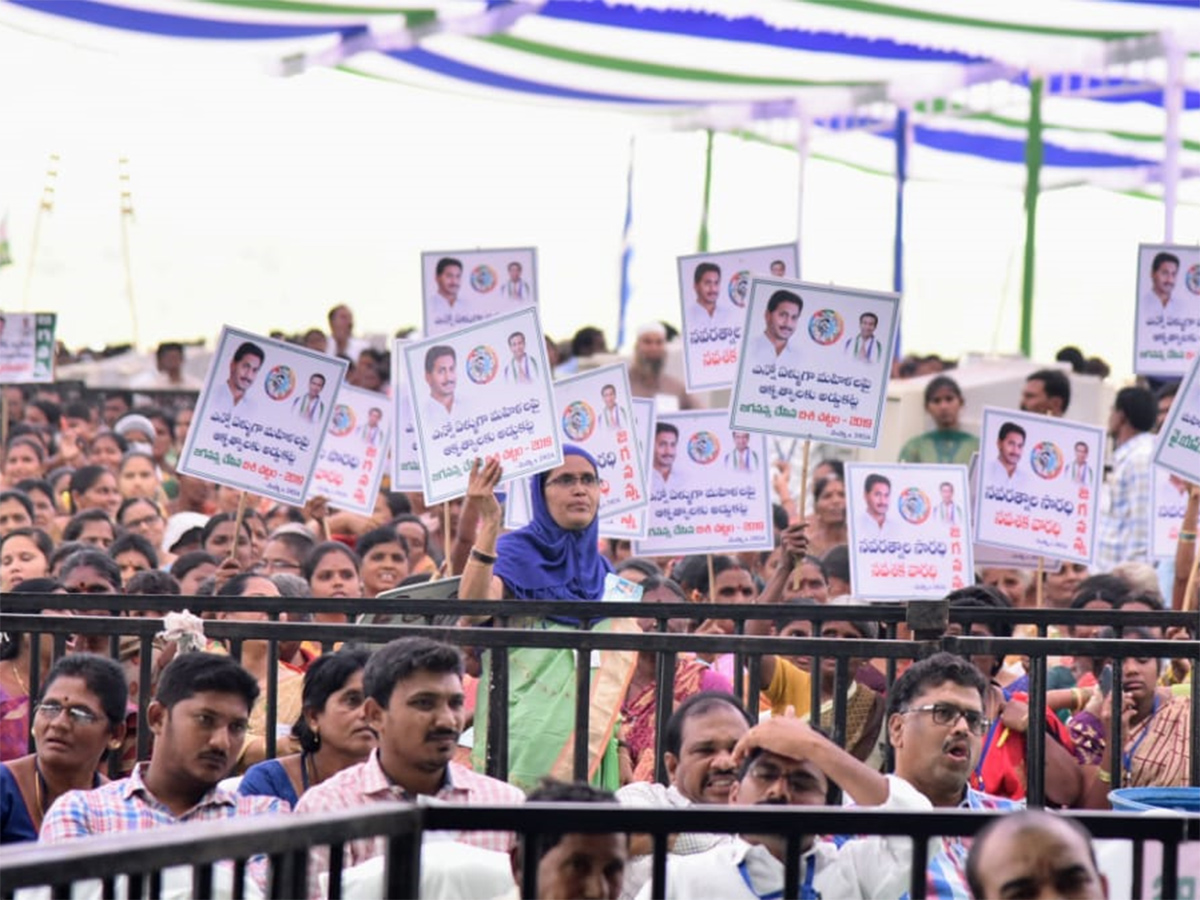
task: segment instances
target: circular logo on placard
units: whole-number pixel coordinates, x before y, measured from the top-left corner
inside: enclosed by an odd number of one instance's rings
[[[1036,475],[1043,479],[1048,480],[1056,478],[1064,468],[1064,457],[1060,447],[1048,440],[1037,443],[1032,449],[1030,456],[1031,467]]]
[[[808,327],[809,336],[817,343],[826,346],[836,342],[841,338],[844,332],[844,322],[841,316],[835,309],[823,309],[814,313],[810,319]]]
[[[344,436],[352,431],[356,422],[356,418],[352,408],[344,404],[337,404],[334,408],[330,422],[329,431],[333,436],[340,437]]]
[[[729,298],[734,305],[740,308],[744,308],[747,298],[751,276],[751,271],[743,270],[733,274],[728,283],[727,290]]]
[[[583,441],[589,438],[595,429],[596,417],[593,407],[583,400],[575,400],[565,407],[562,416],[562,428],[566,435],[574,441]]]
[[[1200,264],[1194,264],[1187,269],[1185,276],[1185,283],[1187,288],[1191,293],[1200,295]]]
[[[932,506],[928,495],[918,487],[910,486],[901,492],[898,499],[898,507],[901,517],[910,524],[918,525],[926,521],[931,514]]]
[[[700,465],[707,465],[711,463],[718,457],[720,450],[720,442],[716,435],[709,431],[698,431],[689,438],[687,448],[689,458]]]
[[[273,400],[278,401],[287,399],[294,392],[297,382],[296,375],[293,369],[286,365],[281,364],[273,367],[267,374],[264,380],[264,389],[267,395]]]
[[[493,268],[486,264],[479,264],[472,269],[469,280],[472,287],[477,293],[488,293],[496,287],[498,281],[496,272]]]
[[[494,379],[498,371],[498,358],[496,352],[488,345],[479,345],[469,352],[466,359],[466,368],[468,376],[474,384],[486,384]]]

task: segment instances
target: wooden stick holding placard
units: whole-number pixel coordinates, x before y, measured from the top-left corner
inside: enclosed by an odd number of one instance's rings
[[[716,589],[715,582],[713,553],[706,554],[708,581],[708,602],[712,603],[716,602],[715,593]]]
[[[8,438],[8,398],[7,391],[0,387],[0,450],[7,448]]]
[[[1039,556],[1036,574],[1036,584],[1035,588],[1036,604],[1037,609],[1043,608],[1044,602],[1044,586],[1045,562],[1044,557]]]
[[[241,528],[243,523],[247,500],[247,494],[244,490],[240,492],[238,504],[236,511],[233,532],[233,536],[231,541],[229,558],[235,558],[238,545],[241,539]]]
[[[797,522],[804,522],[806,518],[807,494],[807,486],[811,440],[806,438],[803,443],[801,472],[799,494],[797,509]],[[801,569],[803,564],[803,559],[794,566],[791,576],[791,589],[799,592],[802,579]]]
[[[444,501],[443,506],[443,544],[445,577],[449,578],[454,576],[453,565],[451,554],[451,511],[449,501]]]
[[[1193,611],[1197,609],[1196,596],[1198,577],[1198,570],[1200,570],[1200,553],[1193,549],[1193,557],[1183,597],[1183,612]]]

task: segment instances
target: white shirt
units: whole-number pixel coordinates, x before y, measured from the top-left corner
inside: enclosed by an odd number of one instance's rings
[[[711,314],[697,299],[688,305],[685,326],[685,337],[690,347],[701,349],[724,347],[736,347],[740,342],[741,335],[745,327],[746,311],[736,307],[730,302],[719,298]],[[693,345],[691,338],[707,336],[702,332],[711,332],[708,336],[716,339],[702,340]],[[728,329],[728,336],[723,338],[718,336],[722,329]]]
[[[207,406],[211,409],[231,412],[243,417],[254,414],[256,410],[255,405],[251,398],[251,392],[254,388],[254,384],[238,401],[234,397],[227,380],[222,380],[214,389],[213,394]]]
[[[479,312],[460,295],[452,305],[441,295],[435,292],[429,301],[430,319],[426,322],[425,332],[426,336],[433,336],[457,330],[465,326],[490,318],[493,313],[487,312]]]
[[[343,355],[357,365],[360,355],[363,350],[370,349],[371,345],[369,341],[352,336],[347,339],[347,349]],[[327,336],[326,351],[326,355],[333,357],[339,356],[336,349],[337,345],[335,339],[331,334]]]
[[[648,782],[634,782],[616,791],[616,799],[623,805],[638,807],[663,808],[687,808],[693,805],[674,785],[665,787],[660,784]],[[677,835],[668,857],[685,856],[702,853],[722,844],[728,844],[733,837],[725,834],[685,833]],[[621,900],[632,900],[652,877],[653,854],[631,856],[626,866]]]
[[[425,439],[428,440],[434,432],[450,421],[457,410],[453,402],[449,411],[443,403],[430,396],[426,396],[422,398],[421,415],[422,421],[425,427]]]
[[[793,346],[790,339],[784,346],[781,352],[777,353],[774,345],[763,331],[748,338],[746,345],[747,363],[751,366],[774,363],[776,373],[783,367],[800,368],[803,364],[801,354]],[[772,377],[770,376],[756,376],[760,377]]]
[[[762,845],[750,844],[736,836],[731,842],[719,844],[709,851],[689,856],[671,856],[668,861],[665,897],[670,900],[757,900],[784,889],[785,866]],[[831,898],[850,897],[854,894],[824,893],[821,887],[822,875],[834,861],[838,851],[829,843],[817,840],[811,849],[801,857],[801,880],[805,878],[810,863],[815,867],[813,885],[825,896]],[[650,900],[651,884],[645,883],[638,895],[638,900]],[[802,811],[797,810],[797,819],[803,819]]]
[[[993,457],[988,461],[985,473],[985,480],[981,486],[985,491],[987,487],[992,486],[1012,489],[1031,493],[1031,485],[1029,477],[1022,470],[1019,462],[1011,475],[997,457]]]

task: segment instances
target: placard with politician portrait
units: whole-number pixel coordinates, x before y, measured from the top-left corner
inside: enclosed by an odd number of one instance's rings
[[[1104,459],[1104,431],[1093,426],[1013,410],[985,407],[982,420],[979,480],[974,519],[975,541],[1064,561],[1089,563],[1093,556]]]
[[[430,337],[456,330],[509,312],[537,306],[536,249],[531,247],[520,248],[449,251],[428,251],[421,254],[422,285],[424,312],[424,336]]]
[[[730,406],[731,428],[792,436],[843,445],[873,447],[877,445],[899,313],[899,296],[791,281],[755,277],[751,280],[749,310]]]
[[[846,465],[847,511],[853,595],[870,599],[937,599],[974,581],[972,549],[968,516],[968,496],[967,467],[959,465],[920,465],[853,463]]]
[[[637,556],[712,552],[725,553],[773,547],[769,464],[765,436],[729,429],[727,411],[660,413],[655,424],[647,538],[636,542]]]
[[[415,416],[423,489],[426,501],[432,503],[463,495],[474,459],[499,457],[504,469],[503,482],[562,464],[562,452],[559,428],[542,330],[535,309],[525,309],[452,332],[406,345],[403,350],[409,392]]]
[[[736,374],[738,356],[745,328],[750,282],[754,276],[785,278],[794,278],[797,271],[797,246],[793,243],[677,257],[686,386],[689,392],[731,387]]]
[[[335,409],[334,397],[339,393],[348,367],[346,361],[295,345],[225,326],[221,331],[179,462],[179,472],[294,505],[303,502],[317,463],[318,447]]]

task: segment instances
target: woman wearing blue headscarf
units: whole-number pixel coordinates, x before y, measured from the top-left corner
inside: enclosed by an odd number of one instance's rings
[[[481,516],[477,536],[460,583],[460,598],[601,600],[604,596],[606,576],[613,570],[599,550],[598,516],[600,487],[596,462],[585,450],[565,444],[563,465],[532,477],[532,519],[529,525],[500,537],[501,511],[493,491],[502,474],[498,461],[474,463],[467,494]],[[518,648],[509,650],[509,700],[508,781],[529,790],[547,775],[568,781],[573,779],[575,684],[575,653],[569,650]],[[620,710],[636,661],[635,651],[603,651],[593,652],[589,725],[589,781],[612,789],[619,786],[615,733]],[[475,718],[474,766],[482,771],[486,757],[488,691],[480,691]],[[549,630],[581,627],[577,618],[559,617],[553,620],[530,620],[512,625]],[[605,619],[593,625],[592,631],[637,630],[635,623]]]

